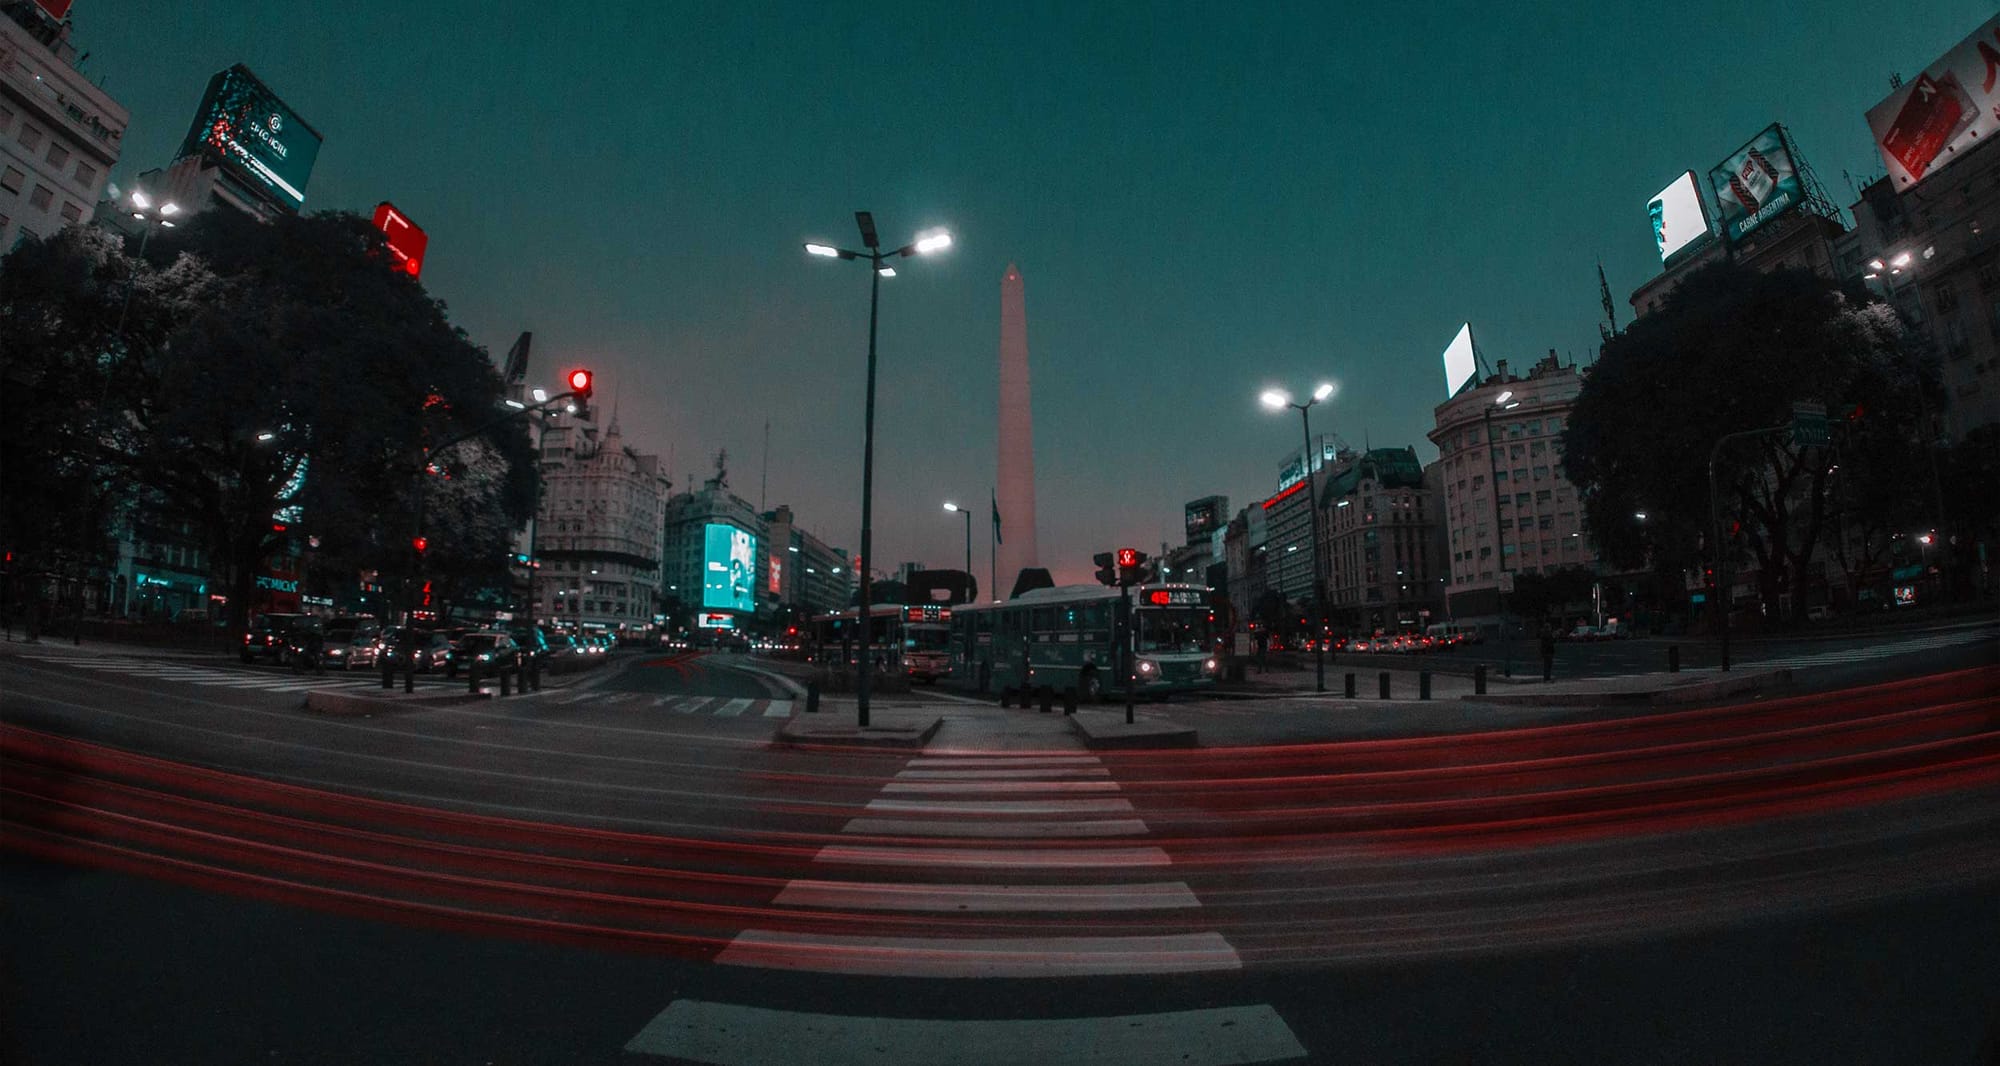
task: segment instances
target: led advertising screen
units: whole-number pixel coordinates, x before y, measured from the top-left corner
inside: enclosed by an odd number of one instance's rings
[[[1933,64],[1868,111],[1867,119],[1894,189],[1899,192],[1910,188],[2000,128],[2000,15],[1996,15]]]
[[[1648,206],[1653,235],[1663,263],[1669,261],[1679,252],[1711,234],[1707,208],[1694,172],[1686,171],[1651,200]]]
[[[712,523],[705,527],[704,575],[702,605],[704,609],[746,612],[754,612],[755,536],[728,524]]]
[[[385,234],[387,246],[397,268],[414,276],[419,276],[428,240],[427,233],[392,204],[386,201],[378,204],[373,217],[374,226]]]
[[[1464,384],[1473,378],[1476,372],[1473,344],[1469,323],[1465,323],[1442,355],[1446,379],[1448,396],[1455,395]]]
[[[244,66],[238,64],[212,77],[177,158],[205,155],[218,159],[225,169],[278,204],[296,211],[303,203],[306,186],[321,143],[321,138]]]
[[[1196,539],[1220,527],[1226,522],[1227,497],[1211,496],[1190,502],[1185,505],[1185,531],[1188,543],[1195,543]]]
[[[1709,181],[1714,192],[1724,232],[1733,244],[1763,225],[1804,202],[1803,188],[1780,127],[1774,123],[1709,172]]]

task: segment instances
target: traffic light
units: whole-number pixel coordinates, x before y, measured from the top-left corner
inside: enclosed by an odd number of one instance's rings
[[[575,368],[566,374],[566,381],[576,409],[575,413],[580,417],[588,417],[588,402],[593,392],[593,372],[586,368]]]
[[[1104,585],[1116,587],[1119,583],[1117,574],[1114,568],[1114,557],[1112,552],[1097,553],[1092,559],[1098,568],[1095,575],[1097,580]]]
[[[412,538],[412,546],[416,553],[420,555],[426,552],[428,544],[427,538],[421,535]]]
[[[1119,585],[1128,586],[1142,583],[1146,579],[1145,566],[1148,560],[1147,554],[1135,549],[1125,548],[1118,550],[1116,558],[1118,566]]]

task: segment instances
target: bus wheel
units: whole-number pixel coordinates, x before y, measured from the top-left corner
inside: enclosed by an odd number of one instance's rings
[[[1097,673],[1093,670],[1087,670],[1082,673],[1078,683],[1078,697],[1081,702],[1088,703],[1095,703],[1101,701],[1102,695],[1102,687]]]

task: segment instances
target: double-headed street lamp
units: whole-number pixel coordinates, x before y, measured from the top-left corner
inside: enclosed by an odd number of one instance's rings
[[[1324,599],[1324,586],[1320,565],[1319,520],[1316,498],[1316,488],[1313,483],[1314,459],[1308,412],[1311,406],[1329,399],[1337,389],[1333,383],[1327,382],[1319,385],[1305,402],[1294,402],[1288,392],[1275,388],[1266,390],[1260,397],[1264,406],[1275,411],[1289,407],[1300,411],[1304,433],[1303,475],[1307,482],[1310,524],[1311,571],[1315,602],[1316,618],[1314,638],[1317,692],[1326,692],[1324,661],[1327,621]]]
[[[822,243],[805,243],[805,250],[811,255],[848,260],[866,260],[872,268],[864,427],[864,449],[860,551],[859,617],[863,639],[857,687],[858,726],[869,726],[870,654],[872,639],[872,586],[867,563],[872,560],[872,462],[876,369],[876,343],[880,279],[897,275],[888,260],[941,251],[951,246],[953,238],[945,231],[937,230],[891,252],[882,251],[872,213],[860,210],[855,216],[866,252],[857,252]]]
[[[171,219],[180,212],[177,204],[170,201],[156,201],[142,190],[134,189],[128,198],[132,218],[144,224],[136,258],[143,259],[146,247],[153,232],[158,227],[173,228],[175,224]],[[136,281],[135,277],[128,280],[126,291],[121,307],[116,333],[122,339]]]
[[[942,505],[946,511],[958,513],[964,520],[965,528],[965,570],[970,584],[972,578],[970,547],[970,510],[959,507],[956,503],[947,501]],[[969,595],[968,603],[974,598]]]

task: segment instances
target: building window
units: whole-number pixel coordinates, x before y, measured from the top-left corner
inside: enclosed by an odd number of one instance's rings
[[[79,222],[81,218],[81,209],[78,204],[66,201],[60,210],[61,217],[72,223]]]
[[[87,188],[94,188],[98,174],[96,167],[85,160],[78,160],[75,167],[74,175],[77,180]]]
[[[1553,516],[1544,514],[1540,516],[1538,528],[1544,530],[1549,530],[1553,528]]]
[[[34,127],[23,123],[19,137],[20,142],[31,151],[39,146],[43,138],[42,132]]]
[[[30,205],[35,209],[45,211],[49,208],[53,200],[53,191],[45,186],[37,184],[29,196]]]
[[[1538,466],[1534,468],[1533,479],[1538,481],[1547,479],[1548,475],[1548,467],[1544,466]]]
[[[47,161],[53,166],[60,167],[67,163],[71,153],[65,146],[59,143],[52,141],[49,146],[46,156]]]
[[[9,165],[0,175],[0,187],[11,193],[19,194],[25,178],[24,172]]]

